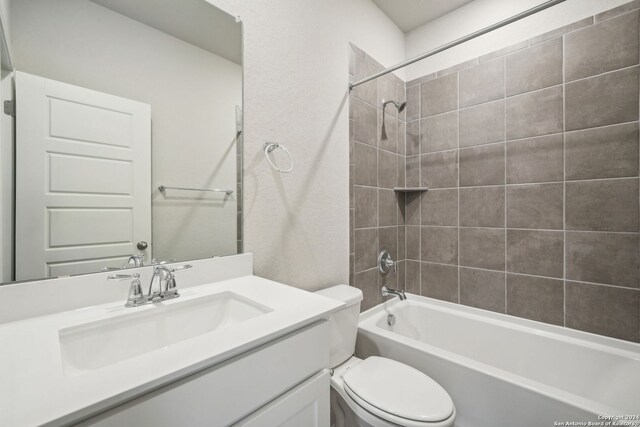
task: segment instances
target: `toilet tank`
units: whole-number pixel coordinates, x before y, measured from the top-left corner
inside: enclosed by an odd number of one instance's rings
[[[360,304],[363,298],[362,290],[354,287],[345,285],[338,285],[315,292],[317,294],[340,301],[347,305],[343,309],[333,314],[330,320],[330,367],[335,367],[343,363],[354,354],[360,310]]]

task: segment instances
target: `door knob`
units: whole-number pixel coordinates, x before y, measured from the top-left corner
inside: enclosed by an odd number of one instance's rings
[[[146,241],[139,241],[137,244],[137,248],[140,250],[144,250],[147,249],[148,245]]]

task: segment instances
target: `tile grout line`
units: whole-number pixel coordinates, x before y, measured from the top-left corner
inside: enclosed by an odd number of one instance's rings
[[[503,189],[504,201],[504,272],[504,314],[508,312],[507,272],[507,252],[508,248],[507,233],[507,157],[507,145],[505,141],[504,152],[504,185]],[[503,137],[506,142],[507,134],[507,56],[505,56],[503,60],[503,64],[504,82],[503,80],[504,98]]]
[[[400,236],[402,232],[402,245],[403,257],[398,261],[402,263],[400,271],[402,272],[402,278],[401,289],[407,291],[406,282],[407,251],[406,244],[406,194],[400,195],[401,199],[400,213],[398,219],[398,229],[397,233],[398,245],[398,250],[400,250]],[[402,168],[401,174],[404,185],[406,188],[406,176],[407,134],[407,130],[408,126],[406,104],[405,104],[404,121],[404,131],[402,134],[402,140],[398,140],[398,145],[402,141],[403,149],[400,159]],[[408,102],[406,82],[403,81],[402,87],[404,103]],[[399,126],[398,136],[400,139],[400,131],[401,127]],[[402,219],[402,225],[400,225],[400,219]],[[398,151],[401,151],[398,146]]]
[[[506,275],[513,275],[530,277],[549,280],[553,280],[562,282],[566,281],[562,277],[546,276],[523,272],[498,270],[468,265],[460,265],[459,269],[468,269],[475,270],[498,273],[503,273]],[[636,287],[594,282],[582,280],[568,280],[569,282],[573,282],[596,286],[607,287],[617,289],[629,290],[640,293],[640,288]],[[444,266],[457,267],[455,264],[448,264],[440,262],[425,260],[417,260],[411,259],[411,261]]]
[[[509,139],[505,137],[502,141],[495,141],[487,143],[475,144],[459,148],[465,150],[466,149],[475,148],[504,143],[516,143],[536,139],[540,139],[549,137],[562,135],[566,133],[571,134],[582,132],[586,132],[620,126],[630,125],[639,123],[639,120],[635,120],[625,121],[621,122],[594,126],[572,130],[549,133],[537,135],[533,135],[519,138],[513,138]],[[453,148],[431,151],[422,154],[434,154],[453,150]],[[354,141],[362,144],[371,145],[361,141],[353,139]],[[414,156],[419,154],[411,154],[410,156]],[[418,119],[413,121],[419,121]]]
[[[563,84],[566,85],[572,84],[577,82],[581,82],[589,79],[601,77],[610,74],[632,70],[634,68],[638,68],[640,61],[634,64],[612,70],[610,70],[580,78],[574,79],[570,81],[563,80]],[[564,73],[564,54],[563,56],[563,76],[566,80],[566,73]],[[564,41],[565,37],[563,35],[563,48],[564,46]]]
[[[505,186],[510,187],[540,186],[545,185],[562,184],[566,181],[542,181],[540,182],[510,183],[511,184],[494,184],[480,185],[456,187],[441,187],[429,188],[429,191],[438,191],[462,189],[471,189],[494,188]],[[595,178],[588,179],[572,180],[566,182],[571,184],[578,183],[608,181],[629,180],[637,180],[640,176],[627,176],[625,177]],[[355,184],[355,186],[373,188],[381,188],[379,189],[394,191],[392,187],[374,187],[370,185],[360,184]]]
[[[396,201],[393,207],[395,211],[396,222],[395,220],[396,228],[395,234],[396,250],[396,270],[395,268],[396,284],[398,289],[403,290],[405,284],[400,282],[399,272],[404,264],[399,264],[403,261],[400,256],[400,217],[399,206],[397,200],[398,195],[396,193],[395,198]],[[401,142],[400,139],[401,129],[400,118],[401,114],[399,111],[398,116],[398,122],[396,130],[396,149],[398,153],[398,157],[396,159],[396,176],[395,181],[397,185],[400,185],[400,173],[399,168],[401,163],[400,146]],[[399,89],[400,83],[396,83],[396,94],[399,103],[406,102],[406,94],[404,94],[404,81],[402,87],[403,94],[400,97]],[[405,126],[406,128],[406,121]]]
[[[563,279],[562,283],[563,287],[563,327],[566,327],[566,294],[567,260],[566,258],[567,246],[566,214],[566,69],[565,53],[566,47],[566,38],[563,34],[561,43],[562,53],[561,58],[563,90],[562,94],[563,98],[562,104],[563,110],[563,122],[562,126],[563,130],[563,143],[562,147],[563,157],[563,237]]]
[[[510,227],[505,228],[503,227],[479,226],[464,226],[448,225],[426,224],[409,224],[408,227],[435,228],[454,228],[478,230],[495,230],[518,231],[531,232],[554,233],[588,234],[608,234],[622,236],[638,236],[639,232],[629,231],[604,231],[582,230],[564,230],[560,228],[556,229],[542,228],[532,228]],[[382,226],[356,227],[353,230],[369,230],[377,228],[391,228],[395,225],[380,225]]]
[[[403,211],[404,255],[405,262],[404,263],[404,284],[405,290],[407,287],[407,267],[408,263],[406,262],[407,258],[407,244],[406,221],[406,203],[407,195],[405,194],[401,197],[403,197]],[[404,151],[403,168],[404,180],[405,188],[407,181],[407,169],[406,171],[408,149],[407,142],[408,129],[409,129],[408,123],[406,120],[408,116],[408,112],[405,108],[405,121],[404,144]],[[408,88],[405,81],[404,87],[405,97],[405,102],[409,103],[408,102]],[[418,287],[418,294],[420,294],[420,291]]]
[[[418,126],[418,166],[419,170],[418,181],[419,186],[421,182],[421,172],[422,166],[420,160],[422,153],[422,121],[419,119]],[[423,292],[422,285],[423,282],[422,277],[422,265],[420,260],[417,264],[418,271],[417,272],[418,284],[420,295],[424,295],[426,292],[426,288]],[[423,108],[422,101],[422,87],[425,82],[421,82],[418,87],[418,119],[419,117],[421,120]],[[423,194],[417,194],[418,206],[418,223],[419,227],[422,224],[422,202]],[[419,228],[420,234],[418,242],[418,251],[421,260],[422,246],[422,240],[421,229]]]
[[[380,248],[380,202],[379,198],[380,188],[380,176],[379,172],[380,166],[380,141],[379,139],[381,130],[384,125],[384,117],[376,107],[375,141],[376,145],[376,181],[377,187],[375,192],[376,206],[376,225],[375,229],[376,237],[376,246],[374,249],[374,259]],[[376,281],[377,285],[376,290],[376,297],[380,299],[381,278],[379,274],[376,274]],[[380,93],[381,79],[376,79],[376,97],[375,95],[376,102],[380,102]],[[374,268],[378,267],[374,263]],[[382,123],[378,122],[382,119]]]
[[[353,108],[353,99],[355,96],[350,89],[347,96],[349,111],[348,110],[349,121],[349,141],[348,139],[350,154],[349,165],[353,164],[353,173],[351,177],[351,168],[349,169],[350,175],[349,184],[349,204],[353,203],[353,221],[351,218],[351,213],[349,210],[349,234],[348,238],[349,244],[349,263],[348,282],[350,286],[355,286],[355,237],[355,214],[356,210],[355,195],[355,173],[356,169],[355,162],[355,114],[352,112]],[[349,52],[349,65],[353,61],[353,76],[349,72],[349,79],[355,78],[355,52],[350,45]],[[351,259],[351,254],[353,254],[353,262]]]
[[[582,132],[591,131],[595,130],[608,128],[633,124],[638,124],[638,119],[634,120],[621,122],[602,125],[593,126],[584,128],[569,130],[562,133],[572,134]],[[556,133],[559,134],[561,133]]]
[[[461,275],[460,264],[460,254],[461,250],[460,239],[460,73],[457,72],[457,135],[456,154],[457,176],[457,181],[456,185],[457,193],[457,266],[457,274],[458,302],[460,305],[461,299],[461,286],[460,279]]]

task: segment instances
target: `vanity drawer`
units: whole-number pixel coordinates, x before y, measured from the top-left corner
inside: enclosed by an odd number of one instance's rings
[[[250,414],[328,366],[329,330],[327,322],[322,321],[273,341],[229,360],[140,397],[87,420],[79,425],[84,426],[117,427],[126,426],[148,427],[201,426],[225,426],[237,421]]]

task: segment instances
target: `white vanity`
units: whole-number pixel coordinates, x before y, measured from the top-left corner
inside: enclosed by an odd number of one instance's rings
[[[195,268],[175,274],[181,296],[168,301],[136,307],[124,307],[129,283],[114,283],[106,280],[106,273],[0,287],[0,310],[4,313],[0,330],[0,426],[66,425],[101,426],[224,426],[329,425],[328,326],[326,319],[342,305],[326,298],[252,275],[252,255],[246,254],[193,262]],[[144,267],[139,270],[145,287],[150,276],[150,267]],[[36,297],[41,289],[44,297],[57,296],[48,300]],[[27,311],[16,306],[30,306]]]

